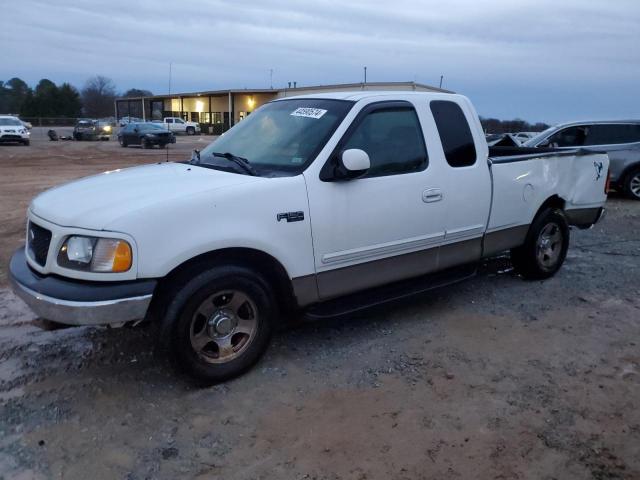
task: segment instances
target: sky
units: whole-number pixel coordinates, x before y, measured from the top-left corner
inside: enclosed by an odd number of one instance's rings
[[[407,0],[324,0],[302,1],[272,0],[172,0],[110,0],[106,2],[79,0],[6,0],[0,18],[0,80],[18,76],[33,86],[43,77],[58,83],[67,81],[80,88],[89,77],[100,74],[111,78],[121,92],[131,88],[147,89],[158,95],[169,90],[169,66],[171,62],[171,92],[238,88],[269,88],[272,69],[274,88],[295,80],[299,86],[363,81],[363,66],[367,66],[368,81],[412,81],[437,86],[443,74],[443,87],[469,96],[482,116],[553,123],[583,119],[640,118],[640,0],[451,0],[429,1]]]

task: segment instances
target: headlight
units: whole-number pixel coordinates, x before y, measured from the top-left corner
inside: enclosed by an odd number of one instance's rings
[[[111,132],[111,126],[107,125],[103,127],[103,130],[106,132]]]
[[[128,271],[132,264],[132,251],[130,246],[126,241],[119,239],[78,236],[71,236],[65,241],[58,254],[58,265],[65,268],[94,272],[108,272],[115,273]]]

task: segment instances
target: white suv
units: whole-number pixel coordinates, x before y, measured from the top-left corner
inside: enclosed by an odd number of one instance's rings
[[[0,118],[0,143],[21,143],[24,145],[30,145],[30,132],[17,117],[13,116],[2,115]]]

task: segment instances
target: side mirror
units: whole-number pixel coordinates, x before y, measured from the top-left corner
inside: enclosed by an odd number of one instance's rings
[[[369,169],[371,165],[369,156],[364,150],[358,149],[349,149],[342,152],[341,157],[341,163],[347,171],[358,174],[358,175],[363,173]]]
[[[371,167],[369,155],[361,149],[347,149],[340,154],[338,158],[337,164],[334,169],[333,180],[349,180],[354,179],[364,174]]]

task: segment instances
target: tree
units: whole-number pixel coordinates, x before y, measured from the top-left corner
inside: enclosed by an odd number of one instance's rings
[[[81,115],[82,105],[80,98],[80,95],[77,89],[68,83],[64,82],[58,89],[58,113],[57,115],[65,117],[77,117]]]
[[[486,133],[515,133],[523,131],[531,131],[535,132],[544,130],[549,127],[547,124],[539,122],[535,124],[531,124],[528,122],[520,119],[508,120],[501,120],[493,118],[489,118],[479,117],[483,128]]]
[[[21,106],[20,113],[25,116],[54,117],[58,114],[59,102],[58,104],[59,91],[57,86],[49,79],[41,79],[33,92],[29,90],[26,95]]]
[[[15,77],[5,82],[0,82],[0,113],[21,113],[23,104],[30,90],[29,86],[20,78]]]
[[[115,86],[112,80],[103,76],[96,76],[89,79],[82,90],[81,94],[84,114],[91,117],[100,117],[111,116],[114,111],[114,103],[116,96],[116,91]]]
[[[127,90],[122,96],[126,98],[137,97],[148,97],[153,95],[153,93],[152,92],[148,90],[132,88],[132,89]]]

